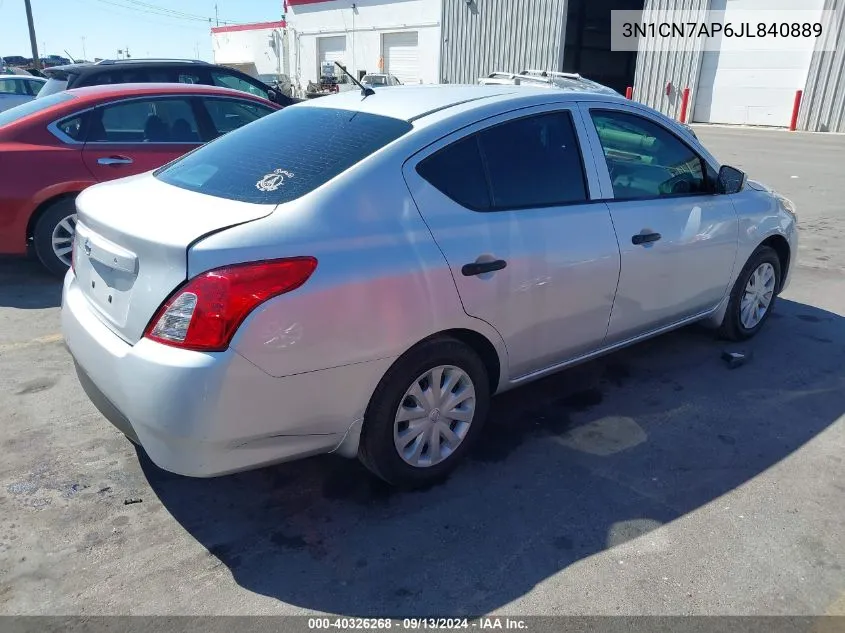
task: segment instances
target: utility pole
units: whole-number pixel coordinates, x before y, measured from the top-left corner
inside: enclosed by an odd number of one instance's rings
[[[30,0],[24,0],[26,13],[28,22],[29,33],[33,59],[34,67],[37,69],[41,69],[41,61],[39,56],[36,38],[33,18]]]
[[[219,19],[218,6],[216,2],[215,4],[215,16],[216,26],[220,27],[219,26]]]
[[[82,46],[83,55],[83,59],[87,60],[87,56],[85,46],[85,42],[86,38],[85,36],[81,36]]]

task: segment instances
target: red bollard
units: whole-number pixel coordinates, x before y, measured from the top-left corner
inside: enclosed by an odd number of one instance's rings
[[[795,95],[792,114],[790,123],[789,128],[790,131],[794,131],[797,129],[797,125],[803,92],[802,90],[798,90]]]
[[[625,95],[626,99],[631,100],[633,95],[633,87],[629,85],[626,89],[626,93]]]
[[[680,122],[686,123],[686,119],[687,115],[689,98],[690,94],[690,90],[688,87],[683,90],[682,96],[680,116]]]

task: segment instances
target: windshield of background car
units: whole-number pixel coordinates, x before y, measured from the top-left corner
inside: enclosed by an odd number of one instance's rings
[[[75,96],[66,92],[61,92],[44,98],[34,99],[22,104],[4,111],[0,112],[0,127],[7,125],[20,119],[51,107],[57,104],[74,99]]]
[[[407,121],[355,111],[316,107],[290,107],[282,110],[235,130],[159,169],[153,174],[161,181],[182,188],[217,197],[259,204],[280,204],[294,200],[314,190],[412,129]]]

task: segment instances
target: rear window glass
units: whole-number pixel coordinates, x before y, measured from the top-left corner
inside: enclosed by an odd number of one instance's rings
[[[62,92],[42,98],[34,99],[22,104],[0,112],[0,127],[9,124],[22,118],[31,115],[60,103],[74,99],[76,97],[66,92]]]
[[[296,199],[312,191],[410,130],[412,126],[407,121],[359,112],[318,107],[290,107],[272,114],[231,132],[156,171],[155,176],[164,182],[182,188],[218,197],[259,204],[279,204]]]
[[[59,93],[67,89],[68,81],[68,74],[64,73],[57,77],[50,77],[47,81],[41,88],[38,94],[39,99],[54,94]]]

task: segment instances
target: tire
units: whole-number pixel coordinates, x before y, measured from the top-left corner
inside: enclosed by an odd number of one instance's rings
[[[59,244],[61,248],[72,245],[73,230],[67,231],[67,226],[75,230],[76,218],[75,198],[63,198],[53,203],[45,209],[36,222],[33,233],[34,248],[37,257],[44,266],[51,274],[62,277],[65,275],[70,266],[70,252],[66,252],[67,262],[62,260],[53,245],[54,230],[58,238],[64,239]],[[65,220],[69,220],[63,225],[59,227]],[[64,238],[68,238],[65,242]]]
[[[458,465],[480,432],[489,410],[490,400],[489,378],[485,365],[474,351],[462,342],[451,338],[438,338],[424,342],[409,351],[390,368],[376,388],[365,415],[358,455],[361,462],[373,473],[391,485],[410,489],[428,486],[441,481]],[[437,375],[438,368],[443,368],[441,386],[450,381],[457,381],[448,394],[443,395],[441,416],[435,392],[429,390],[432,383],[425,376],[430,371]],[[406,457],[419,449],[418,464],[414,465],[401,456],[398,445],[412,436],[418,439],[412,439],[405,450]],[[416,382],[422,396],[431,396],[431,400],[419,400],[406,394]],[[400,405],[411,420],[399,422]],[[468,422],[449,418],[450,414],[470,418]],[[465,398],[457,407],[452,408],[449,403]],[[436,455],[433,449],[436,444],[440,449]],[[447,436],[446,427],[451,433],[451,441]],[[475,395],[468,395],[470,386]]]
[[[768,246],[760,246],[752,254],[740,273],[731,293],[727,310],[719,331],[721,337],[735,341],[747,340],[757,334],[764,324],[773,310],[781,284],[782,276],[780,261],[776,252]],[[743,308],[742,301],[752,277],[759,268],[769,265],[774,273],[769,303],[765,308],[765,312],[753,324],[749,321],[750,328],[743,323]],[[767,291],[765,295],[770,296]]]

